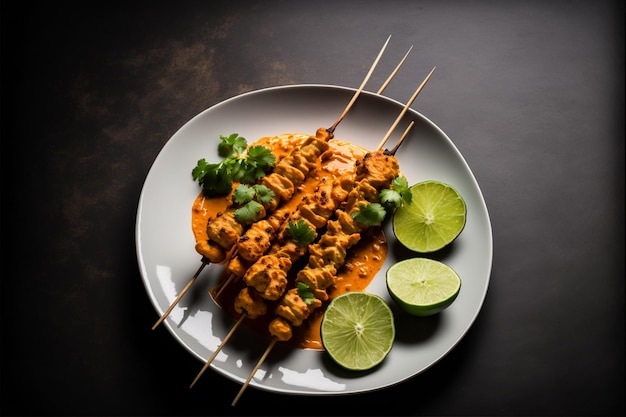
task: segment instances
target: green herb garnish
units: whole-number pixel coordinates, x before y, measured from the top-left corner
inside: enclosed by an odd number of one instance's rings
[[[273,191],[266,186],[261,184],[256,184],[252,186],[245,184],[239,184],[233,193],[233,202],[241,206],[234,212],[235,219],[242,224],[246,224],[255,221],[261,210],[263,204],[267,204],[274,198],[275,194]]]
[[[289,221],[288,226],[288,232],[294,242],[298,245],[303,247],[313,242],[315,238],[315,231],[309,226],[307,222],[302,219],[300,219],[296,222]]]
[[[380,224],[384,219],[386,215],[386,211],[382,205],[378,203],[372,203],[368,204],[361,204],[359,210],[352,213],[351,217],[358,222],[370,226],[376,226]]]
[[[254,222],[261,211],[262,205],[256,201],[253,200],[248,202],[234,211],[234,216],[237,221],[242,224],[246,224]]]
[[[218,152],[219,156],[223,157],[227,157],[233,154],[240,154],[244,152],[247,146],[247,140],[236,133],[234,133],[229,136],[220,135],[221,141],[218,146]]]
[[[297,285],[297,289],[298,295],[307,305],[311,305],[311,304],[315,299],[314,293],[313,292],[311,288],[306,284],[302,282],[298,282]]]
[[[232,190],[233,181],[249,185],[265,175],[267,171],[275,165],[276,158],[266,146],[253,146],[247,149],[247,141],[236,134],[228,136],[220,136],[221,141],[218,147],[218,152],[224,159],[218,163],[209,163],[204,159],[199,160],[192,172],[193,179],[198,181],[207,196],[212,197],[228,195]]]
[[[412,194],[405,177],[400,176],[395,178],[390,189],[381,190],[380,195],[381,203],[387,207],[393,209],[400,207],[405,202],[410,205],[412,198]]]

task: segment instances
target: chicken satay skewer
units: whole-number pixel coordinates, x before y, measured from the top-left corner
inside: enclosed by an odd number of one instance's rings
[[[363,89],[377,65],[384,52],[391,37],[389,36],[377,56],[370,69],[358,90],[357,90],[337,121],[329,128],[325,129],[332,138],[332,134],[338,125],[343,119],[351,108]],[[153,330],[157,328],[167,317],[189,289],[198,277],[205,264],[211,263],[211,259],[205,256],[201,259],[202,265],[199,270],[190,280],[185,286],[181,292],[171,304],[168,308],[152,327]]]
[[[250,373],[248,377],[242,386],[237,395],[231,404],[231,406],[235,406],[241,397],[243,393],[247,387],[250,383],[253,377],[262,364],[278,341],[287,340],[291,337],[291,333],[289,333],[287,338],[279,339],[278,337],[274,336],[266,349],[263,354]],[[404,132],[403,136],[399,142],[403,141],[413,124],[412,122],[409,128]],[[286,319],[281,321],[287,324]],[[321,302],[318,301],[317,305],[321,305]],[[356,205],[359,201],[357,200],[354,204]]]
[[[190,386],[191,389],[210,365],[210,364],[225,345],[232,335],[242,322],[244,318],[249,317],[249,314],[244,310],[242,310],[242,314],[235,324],[231,329],[221,344],[217,348],[213,354],[207,361]],[[228,278],[218,290],[213,297],[217,300],[219,296],[229,283],[240,275],[244,275],[247,267],[243,268],[240,265],[239,269],[243,271],[241,274],[231,273]],[[412,48],[412,46],[407,52],[402,60],[385,83],[379,90],[379,95],[384,89],[384,88],[398,71],[401,66],[406,59]],[[305,253],[290,253],[289,256],[292,257],[292,262],[298,257],[303,255]],[[333,203],[328,216],[329,218],[334,211],[334,207],[340,203],[340,201]],[[404,136],[407,135],[413,123],[405,130]],[[289,221],[288,220],[283,223],[282,230]],[[312,228],[319,229],[322,225],[319,227],[313,226],[311,223]],[[338,184],[341,189],[343,184]],[[296,212],[297,213],[301,212],[299,208]],[[308,222],[305,215],[304,219]],[[258,256],[255,260],[259,260]],[[260,253],[259,257],[263,255]],[[235,261],[234,258],[231,263]],[[328,195],[333,193],[327,193]],[[347,190],[345,194],[347,195]]]
[[[264,353],[250,374],[231,405],[235,406],[241,396],[251,381],[255,373],[260,367],[276,343],[280,339],[274,337]],[[434,67],[419,87],[406,105],[394,124],[394,129],[401,118],[427,82],[435,69]],[[404,140],[415,123],[412,121],[404,132],[397,145],[393,149],[393,153],[387,152],[389,155],[393,155],[398,149],[400,145]],[[390,135],[389,132],[376,151],[380,151]],[[391,132],[393,129],[390,129]]]
[[[393,78],[397,73],[405,61],[414,46],[411,46],[394,70],[380,88],[376,94],[381,94]],[[350,103],[342,115],[332,127],[326,130],[332,133],[336,127],[338,123],[342,120],[347,112],[347,110],[354,102],[363,89],[365,85],[367,80],[371,74],[373,67],[372,68],[364,81],[360,87],[356,92],[353,97]],[[229,284],[233,282],[239,275],[232,273],[231,272],[226,279],[220,286],[214,294],[214,298],[217,299]],[[376,65],[376,63],[380,57],[379,55],[374,65]],[[384,142],[380,144],[382,145]]]
[[[346,180],[347,177],[355,177],[354,173],[337,174],[335,181],[319,185],[312,198],[306,199],[281,227],[278,233],[282,242],[274,242],[269,254],[261,254],[256,261],[246,267],[242,274],[231,273],[230,278],[241,276],[249,287],[254,287],[256,294],[263,293],[260,297],[252,297],[249,290],[240,292],[235,299],[236,310],[241,311],[241,315],[214,353],[207,361],[190,386],[192,388],[227,342],[230,337],[245,318],[255,319],[259,314],[257,309],[248,307],[264,303],[263,299],[278,299],[285,290],[274,287],[268,290],[258,283],[260,277],[268,273],[266,269],[270,264],[287,269],[291,267],[296,260],[305,255],[310,240],[302,241],[295,241],[289,230],[289,226],[302,219],[311,230],[317,230],[322,228],[326,220],[330,218],[335,208],[344,200],[354,180]],[[289,258],[291,262],[265,262],[265,260],[273,258],[271,256]],[[273,275],[272,281],[277,281],[277,275]],[[286,271],[284,271],[284,282],[286,285]],[[242,294],[247,300],[239,300]],[[314,234],[308,239],[315,239]],[[213,298],[218,301],[217,295]],[[315,215],[315,219],[310,217]]]
[[[288,223],[302,219],[310,223],[311,229],[320,229],[326,224],[321,219],[322,216],[329,219],[332,215],[335,207],[338,207],[348,194],[348,190],[352,188],[356,178],[355,173],[344,174],[337,175],[332,184],[327,183],[324,185],[320,185],[313,198],[300,205],[298,209],[285,223],[281,229],[283,239],[285,239],[285,229]],[[248,315],[244,308],[242,314],[224,340],[209,359],[191,384],[190,388],[194,386],[201,376],[208,368],[210,364],[217,354],[224,346],[235,330],[246,317],[256,318]],[[276,242],[271,248],[281,247],[272,253],[284,253],[291,258],[291,265],[298,259],[304,255],[307,251],[298,249],[296,244],[292,241],[290,246],[284,240],[282,243]],[[241,277],[251,275],[255,275],[254,270],[254,263],[248,267],[246,267]],[[413,125],[413,121],[405,131],[401,139],[396,146],[396,150],[402,141],[408,134]],[[317,220],[309,219],[307,213],[313,213],[317,211]],[[315,206],[322,202],[321,210],[315,210]],[[230,278],[236,277],[240,274],[231,273]],[[333,196],[337,196],[333,202],[329,201]],[[249,282],[249,278],[245,280],[248,285],[254,285]],[[255,287],[256,291],[263,289]],[[256,302],[263,302],[259,298]],[[348,176],[351,180],[345,180]],[[330,184],[331,190],[327,189]],[[302,244],[306,246],[308,242]],[[216,294],[215,299],[218,299]],[[314,221],[316,225],[312,224]]]

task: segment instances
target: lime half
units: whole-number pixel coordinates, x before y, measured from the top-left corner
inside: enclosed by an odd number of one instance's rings
[[[410,204],[404,204],[395,211],[393,218],[393,228],[396,238],[406,247],[411,250],[422,253],[434,252],[451,243],[461,232],[465,226],[466,220],[466,203],[456,189],[449,185],[438,181],[428,180],[411,186],[412,200]]]
[[[449,266],[439,261],[423,258],[412,258],[398,262],[389,268],[386,275],[386,282],[388,290],[392,298],[402,309],[410,314],[418,316],[428,316],[436,314],[442,311],[452,304],[459,294],[461,286],[461,280],[457,273]]]
[[[363,292],[353,292],[339,295],[330,302],[324,314],[321,325],[321,336],[324,348],[334,361],[343,367],[352,370],[364,370],[372,368],[382,362],[391,350],[395,337],[395,330],[393,314],[389,306],[379,295]]]

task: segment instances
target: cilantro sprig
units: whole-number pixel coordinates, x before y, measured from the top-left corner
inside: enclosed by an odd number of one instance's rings
[[[289,221],[288,226],[288,232],[292,240],[298,245],[304,247],[312,243],[315,238],[316,233],[303,219],[299,219],[297,222]]]
[[[240,223],[245,224],[253,222],[261,212],[263,205],[268,203],[274,198],[275,193],[265,185],[257,184],[251,186],[246,184],[239,184],[233,193],[233,202],[240,206],[234,212],[235,219]]]
[[[361,204],[358,211],[352,212],[352,218],[361,223],[370,226],[377,226],[384,220],[387,215],[404,204],[410,204],[412,200],[412,193],[405,177],[399,176],[393,180],[390,188],[381,190],[379,194],[380,203]]]
[[[308,305],[312,305],[310,304],[314,301],[315,297],[313,290],[306,284],[302,282],[298,282],[297,284],[297,288],[298,296]]]
[[[206,195],[210,197],[225,196],[231,192],[233,181],[245,184],[251,184],[265,175],[267,171],[275,166],[276,158],[267,147],[258,145],[249,147],[245,138],[235,133],[228,136],[220,136],[221,141],[218,145],[218,154],[224,158],[220,163],[209,163],[204,158],[199,160],[192,171],[192,176],[202,187]]]
[[[218,145],[218,152],[219,156],[223,157],[227,157],[233,154],[242,154],[245,150],[247,146],[247,140],[236,133],[232,134],[228,136],[219,135],[221,141]]]
[[[388,208],[394,209],[400,207],[405,202],[410,205],[412,199],[412,195],[407,181],[405,177],[399,176],[394,179],[390,189],[381,190],[380,195],[381,204],[382,203]]]
[[[384,219],[386,215],[386,211],[382,205],[378,203],[371,203],[369,204],[361,204],[358,211],[353,212],[351,215],[352,218],[358,222],[370,226],[379,226]]]

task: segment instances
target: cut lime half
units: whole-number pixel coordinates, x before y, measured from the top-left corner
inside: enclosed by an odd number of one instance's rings
[[[451,305],[458,296],[461,286],[461,280],[458,274],[449,266],[439,261],[423,258],[411,258],[399,262],[393,265],[387,270],[386,279],[387,288],[392,298],[402,309],[410,314],[418,316],[429,316],[439,313]]]
[[[379,296],[371,293],[361,292],[353,292],[339,295],[330,302],[324,314],[321,325],[321,336],[324,348],[333,360],[346,369],[355,370],[364,370],[369,369],[381,363],[391,350],[395,337],[395,330],[393,314],[386,302]]]
[[[466,225],[466,203],[455,188],[442,182],[429,180],[411,186],[412,199],[411,203],[403,205],[396,210],[393,217],[393,228],[396,238],[406,247],[411,250],[422,253],[434,252],[446,246],[456,239]]]

